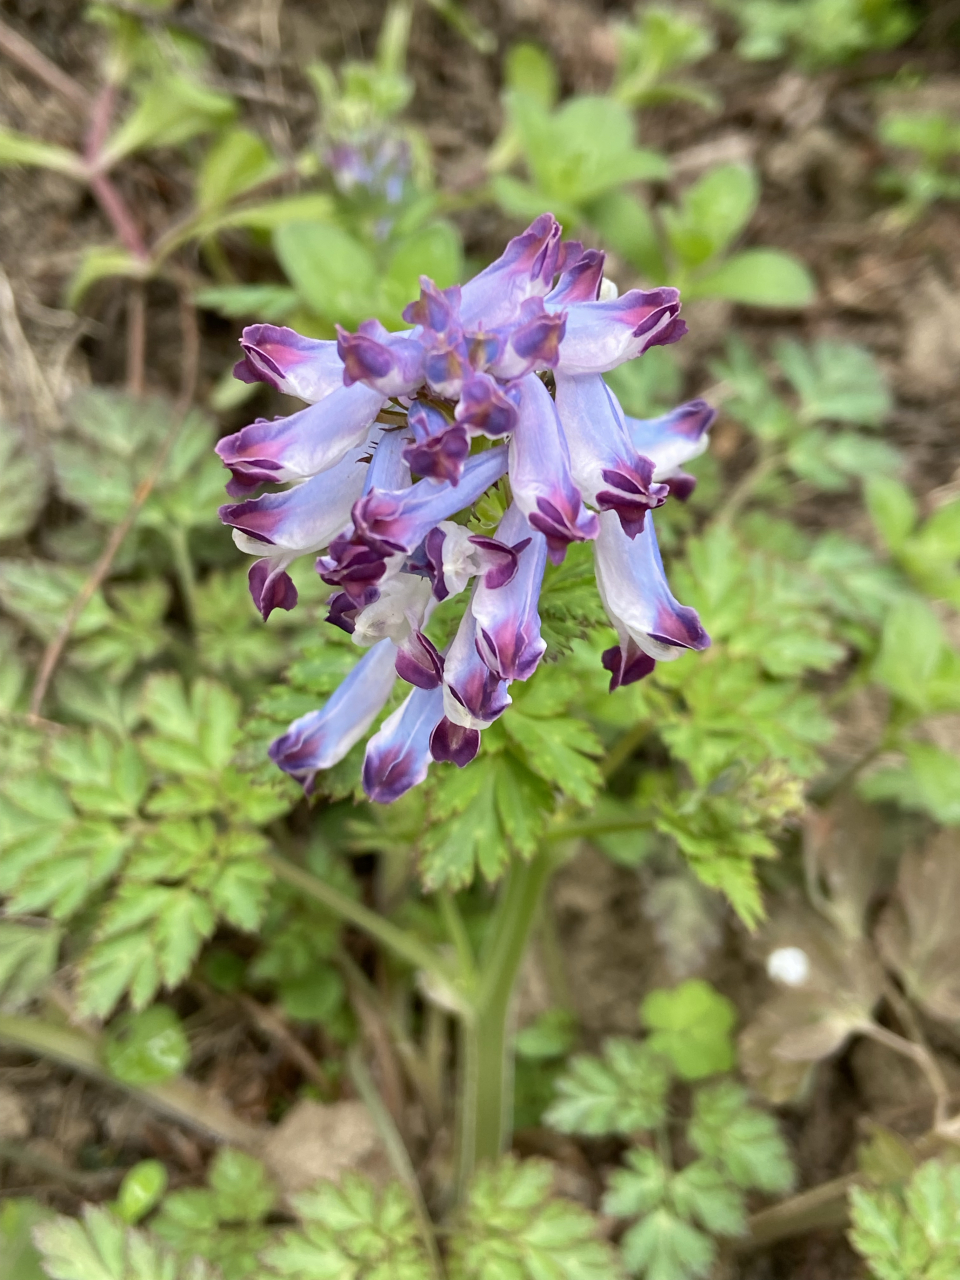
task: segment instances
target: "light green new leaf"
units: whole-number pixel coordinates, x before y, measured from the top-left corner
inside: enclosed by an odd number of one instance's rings
[[[184,74],[175,73],[160,76],[147,86],[134,109],[108,140],[101,155],[101,162],[108,167],[135,151],[146,147],[178,145],[199,134],[226,124],[235,114],[235,103],[229,96],[208,88],[198,81]]]
[[[884,376],[873,354],[866,348],[847,343],[819,341],[807,349],[791,339],[776,344],[775,352],[781,367],[800,398],[802,420],[811,423],[823,420],[845,422],[874,427],[879,426],[890,411],[891,400]]]
[[[86,1206],[81,1220],[60,1217],[36,1227],[34,1235],[46,1274],[53,1280],[215,1280],[215,1275],[205,1262],[196,1258],[179,1266],[168,1252],[157,1245],[144,1233],[127,1226],[107,1209]]]
[[[283,1233],[278,1243],[264,1250],[262,1278],[281,1276],[299,1280],[434,1280],[434,1271],[420,1236],[417,1221],[406,1190],[398,1182],[389,1183],[381,1194],[361,1176],[349,1173],[339,1185],[321,1181],[314,1189],[295,1197],[294,1206],[302,1225]]]
[[[225,133],[207,152],[197,176],[196,200],[199,211],[206,213],[220,208],[241,193],[271,177],[279,168],[263,140],[251,131],[243,128],[235,128]]]
[[[255,315],[262,321],[276,323],[283,321],[297,305],[297,293],[292,287],[276,284],[217,285],[201,289],[194,294],[194,301],[200,307],[214,311],[229,318],[235,318]]]
[[[51,925],[23,924],[8,919],[0,921],[0,1008],[14,1010],[20,1008],[40,993],[55,970],[62,933],[60,929]]]
[[[693,276],[684,292],[689,297],[716,297],[747,305],[788,309],[802,308],[811,304],[816,296],[816,285],[808,270],[793,256],[777,250],[758,248],[748,249],[736,254],[714,270]]]
[[[288,278],[302,299],[313,311],[329,320],[354,325],[375,310],[379,284],[374,258],[362,244],[339,227],[332,224],[297,222],[280,226],[274,234],[274,248]]]
[[[140,1013],[123,1014],[107,1027],[102,1046],[103,1061],[112,1075],[126,1084],[141,1087],[161,1083],[181,1073],[189,1061],[189,1045],[180,1020],[169,1006],[156,1004]]]
[[[864,1257],[877,1280],[951,1280],[960,1270],[960,1169],[935,1158],[920,1166],[904,1189],[874,1191],[863,1187],[852,1188],[850,1195],[851,1229],[849,1239],[854,1248]]]
[[[68,307],[76,309],[90,288],[101,279],[117,276],[135,279],[145,279],[147,266],[131,252],[118,246],[111,245],[93,246],[85,248],[78,264],[70,278],[65,291],[65,301]]]
[[[46,1280],[46,1273],[42,1270],[40,1256],[33,1242],[32,1233],[37,1226],[53,1216],[53,1211],[35,1199],[7,1197],[0,1206],[0,1280]]]
[[[508,1156],[495,1166],[477,1172],[452,1237],[449,1264],[449,1280],[584,1280],[616,1280],[618,1270],[611,1248],[599,1238],[595,1218],[570,1200],[552,1198],[553,1167],[547,1162],[538,1160],[520,1161]]]
[[[664,1061],[644,1044],[628,1039],[609,1039],[604,1044],[602,1058],[584,1054],[574,1057],[556,1085],[557,1098],[544,1115],[545,1122],[560,1131],[595,1136],[610,1134],[628,1134],[653,1127],[662,1121],[670,1075]]]
[[[732,1068],[736,1062],[731,1032],[736,1020],[736,1012],[732,1003],[707,983],[698,979],[690,979],[672,990],[654,990],[646,996],[640,1007],[640,1020],[652,1032],[646,1042],[650,1049],[666,1056],[683,1080],[695,1080]]]
[[[716,1253],[715,1245],[709,1237],[665,1208],[658,1208],[643,1218],[626,1232],[620,1244],[624,1264],[630,1273],[643,1276],[647,1280],[693,1280],[708,1274]]]
[[[671,246],[683,266],[692,269],[699,267],[728,247],[744,229],[755,211],[759,198],[759,185],[753,169],[744,165],[732,164],[715,168],[696,181],[683,195],[679,208],[663,208],[661,212]]]

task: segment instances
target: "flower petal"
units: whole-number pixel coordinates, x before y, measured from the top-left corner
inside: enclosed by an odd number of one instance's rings
[[[426,479],[400,491],[373,490],[358,500],[352,510],[357,539],[385,555],[400,553],[408,555],[416,549],[432,528],[442,520],[471,505],[486,489],[503,475],[507,468],[507,449],[502,445],[467,459],[458,485]]]
[[[511,240],[500,257],[461,288],[461,318],[465,328],[478,327],[493,328],[514,319],[522,302],[529,297],[546,295],[552,287],[562,230],[551,213],[541,215],[520,235]]]
[[[622,648],[628,636],[647,655],[661,661],[679,657],[684,649],[702,650],[709,646],[710,641],[694,609],[680,605],[673,597],[666,579],[651,516],[646,520],[643,530],[632,540],[625,534],[615,513],[605,511],[600,517],[600,532],[595,544],[595,563],[597,583],[606,612],[620,636]]]
[[[455,724],[467,729],[483,730],[500,716],[512,700],[507,692],[507,681],[502,679],[490,670],[480,655],[477,644],[477,628],[472,609],[468,608],[464,615],[444,661],[444,709],[446,717]]]
[[[566,313],[562,311],[549,312],[544,309],[542,298],[533,298],[522,304],[520,321],[511,327],[506,335],[500,351],[490,365],[491,371],[500,379],[516,379],[535,369],[554,368],[557,364],[566,325]]]
[[[655,670],[656,660],[639,648],[632,638],[628,636],[616,645],[604,651],[602,658],[602,666],[612,674],[608,691],[612,692],[622,685],[628,685],[644,678]]]
[[[349,520],[351,508],[362,492],[366,469],[358,453],[354,451],[332,468],[287,490],[219,507],[220,520],[255,540],[295,554],[317,551],[327,545]],[[248,544],[237,543],[245,550]],[[258,553],[263,554],[265,549],[262,545]]]
[[[570,542],[595,538],[598,528],[596,516],[586,510],[571,474],[569,453],[554,403],[542,382],[534,375],[529,375],[520,381],[521,395],[519,420],[510,442],[509,473],[514,499],[532,526],[546,536],[549,556],[554,563],[561,563]]]
[[[264,482],[281,483],[315,476],[336,465],[351,451],[363,443],[384,402],[384,396],[362,385],[347,387],[340,385],[320,402],[289,416],[272,420],[261,419],[218,441],[215,450],[233,475],[226,489],[232,496],[241,496]]]
[[[323,707],[298,718],[269,748],[269,756],[281,769],[301,782],[308,794],[312,791],[315,774],[338,763],[367,731],[387,700],[396,678],[395,666],[396,646],[389,640],[383,640],[364,655]]]
[[[679,318],[680,303],[678,290],[664,287],[650,291],[630,290],[621,297],[607,301],[566,303],[566,331],[560,347],[557,371],[573,375],[606,372],[637,356],[652,346],[673,343],[686,333],[686,323]]]
[[[444,666],[444,659],[432,642],[420,630],[413,630],[407,638],[400,644],[396,662],[397,674],[406,681],[422,689],[430,689],[438,687],[442,681]]]
[[[496,438],[511,432],[515,427],[518,417],[517,403],[519,399],[518,388],[509,386],[504,387],[487,374],[482,372],[472,375],[463,385],[455,412],[456,420],[464,425],[472,435],[481,434],[491,438]]]
[[[285,393],[315,404],[343,385],[343,363],[338,354],[336,341],[309,339],[288,328],[267,324],[256,324],[244,328],[240,341],[244,356],[235,367],[234,376],[247,383],[262,381]]]
[[[406,443],[403,455],[412,471],[420,476],[458,484],[464,461],[469,453],[470,445],[466,427],[458,423],[451,423],[437,408],[415,400],[408,411],[408,422],[413,430],[415,439]]]
[[[337,324],[337,350],[344,364],[343,383],[348,387],[360,381],[387,398],[409,394],[423,382],[425,349],[421,342],[405,333],[390,333],[377,320],[363,321],[356,333],[351,333]]]
[[[708,445],[707,433],[717,413],[705,400],[697,399],[679,406],[667,414],[654,419],[625,418],[626,428],[636,448],[655,464],[655,480],[666,480],[678,475],[682,466],[704,452]]]
[[[481,738],[479,730],[466,728],[444,716],[439,722],[430,736],[430,750],[434,761],[454,763],[458,768],[463,768],[475,758],[479,750]]]
[[[592,302],[598,299],[603,278],[605,254],[596,250],[589,250],[570,260],[569,265],[559,265],[561,272],[560,277],[554,289],[547,295],[546,302],[548,306],[563,306],[577,302]]]
[[[293,610],[298,601],[297,588],[285,570],[283,562],[266,558],[255,560],[248,572],[248,583],[253,602],[266,622],[272,611],[277,608],[287,611]]]
[[[669,494],[666,485],[653,483],[654,465],[649,459],[639,454],[628,434],[620,405],[600,375],[570,376],[556,373],[556,406],[570,454],[572,475],[584,498],[604,510],[616,510],[627,536],[635,536],[642,528],[646,511],[662,505]]]
[[[537,605],[547,558],[546,538],[531,527],[519,508],[513,503],[502,520],[496,534],[503,543],[516,543],[521,546],[516,572],[508,584],[495,586],[481,580],[476,586],[471,605],[476,624],[476,643],[480,656],[491,672],[503,680],[526,680],[533,674],[547,646],[540,636],[540,621]]]
[[[364,791],[371,800],[384,804],[391,803],[425,779],[431,760],[430,741],[432,733],[443,715],[443,694],[438,686],[430,690],[415,688],[397,710],[391,714],[367,745],[362,776]]]

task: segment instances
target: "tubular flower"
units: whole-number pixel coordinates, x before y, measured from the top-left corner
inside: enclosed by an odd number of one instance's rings
[[[466,284],[442,290],[422,276],[420,296],[403,312],[410,329],[392,334],[374,319],[324,342],[270,324],[247,327],[235,376],[299,397],[308,407],[273,421],[261,419],[220,441],[216,450],[231,474],[227,492],[236,500],[219,511],[240,549],[257,557],[250,571],[250,591],[263,616],[298,603],[287,568],[298,556],[319,553],[316,570],[332,589],[327,618],[367,651],[325,706],[297,720],[270,748],[271,759],[311,790],[317,773],[335,764],[367,733],[387,703],[397,677],[413,689],[368,741],[362,777],[369,798],[388,804],[424,779],[432,761],[467,765],[479,751],[481,733],[510,705],[509,683],[531,677],[545,651],[537,605],[548,560],[560,564],[572,542],[594,541],[597,587],[619,643],[602,656],[614,688],[646,676],[658,662],[710,644],[695,612],[677,603],[667,586],[650,513],[672,494],[685,499],[695,482],[681,467],[705,449],[714,411],[696,400],[654,420],[628,418],[601,375],[652,347],[676,341],[685,331],[676,289],[631,290],[621,296],[603,277],[604,254],[562,239],[554,216],[545,213],[509,244],[501,257]],[[425,633],[433,609],[469,588],[471,599],[448,651],[442,655]],[[493,537],[470,531],[473,506],[505,476],[513,499]],[[263,484],[289,486],[253,496]]]

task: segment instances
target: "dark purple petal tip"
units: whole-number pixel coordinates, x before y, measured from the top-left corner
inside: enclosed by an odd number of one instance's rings
[[[602,658],[602,666],[611,673],[609,689],[611,693],[620,686],[632,684],[651,674],[656,665],[655,660],[639,648],[632,639],[628,639],[625,644],[614,646],[604,651]]]
[[[479,730],[463,728],[445,717],[436,726],[430,737],[430,749],[433,759],[438,762],[451,762],[459,768],[463,768],[475,758],[479,750],[481,736]]]
[[[266,622],[274,608],[291,611],[298,603],[298,590],[290,577],[283,569],[276,569],[269,559],[259,559],[252,564],[248,572],[248,582],[251,596],[255,605]]]

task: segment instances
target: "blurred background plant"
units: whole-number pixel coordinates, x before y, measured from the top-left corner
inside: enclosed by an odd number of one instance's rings
[[[767,1106],[809,1106],[816,1074],[857,1042],[882,1046],[916,1071],[924,1118],[908,1137],[874,1124],[854,1173],[816,1190],[828,1224],[841,1222],[852,1187],[852,1242],[878,1277],[953,1274],[953,1091],[960,753],[945,727],[960,709],[960,501],[954,484],[919,499],[909,486],[886,359],[812,321],[824,297],[798,255],[769,245],[761,166],[725,159],[677,173],[661,111],[709,122],[723,110],[723,82],[704,74],[726,39],[723,13],[643,4],[609,29],[608,91],[569,92],[569,67],[526,38],[502,57],[502,126],[472,184],[443,190],[426,128],[416,128],[410,2],[385,7],[373,58],[304,64],[295,132],[277,44],[228,36],[264,77],[254,86],[221,73],[222,29],[185,6],[94,5],[92,94],[3,24],[0,49],[71,105],[73,146],[3,127],[0,166],[46,170],[90,192],[113,238],[88,244],[63,285],[66,305],[87,319],[125,309],[125,385],[80,387],[60,405],[55,374],[35,359],[2,276],[0,306],[35,413],[8,412],[0,424],[0,895],[0,1041],[126,1091],[175,1123],[164,1165],[129,1154],[136,1142],[98,1148],[103,1183],[0,1133],[0,1160],[66,1181],[85,1216],[55,1218],[39,1197],[13,1196],[0,1205],[0,1277],[84,1279],[185,1276],[608,1277],[618,1268],[656,1280],[701,1276],[744,1241],[763,1245],[812,1225],[776,1121],[732,1077],[737,1070]],[[395,328],[423,273],[442,286],[463,279],[502,233],[545,210],[608,250],[618,286],[678,284],[687,300],[741,305],[692,365],[679,348],[659,349],[608,376],[628,415],[651,418],[696,391],[721,407],[714,448],[691,465],[699,484],[690,502],[661,511],[657,524],[677,595],[701,612],[714,646],[610,697],[599,658],[610,637],[594,594],[588,547],[548,571],[541,610],[553,660],[515,699],[468,772],[445,770],[388,810],[361,801],[357,752],[323,777],[313,807],[265,760],[265,742],[334,689],[357,656],[347,636],[320,624],[325,590],[309,569],[297,573],[300,608],[262,624],[247,595],[245,565],[215,517],[224,477],[211,445],[250,411],[281,412],[280,400],[230,378],[235,320],[283,322],[320,337],[372,315]],[[548,990],[527,1010],[524,970],[514,1039],[517,1154],[457,1176],[451,1137],[473,968],[505,941],[497,913],[526,875],[563,875],[586,847],[630,879],[670,973],[648,984],[639,1019],[602,1043],[576,1012],[550,901],[534,920],[533,966]],[[894,0],[781,0],[735,6],[739,57],[791,59],[802,73],[902,43],[916,23]],[[899,157],[881,181],[900,198],[894,230],[953,196],[951,117],[902,111],[881,116],[878,138]],[[227,1066],[248,1028],[276,1053],[263,1111],[246,1113]],[[493,38],[464,7],[432,2],[451,60],[488,57]],[[726,937],[753,976],[734,1004],[694,975]],[[182,1157],[185,1131],[223,1144],[213,1161]],[[866,701],[870,731],[838,747]],[[504,495],[487,498],[477,527],[495,524]],[[468,267],[460,227],[480,249]]]

